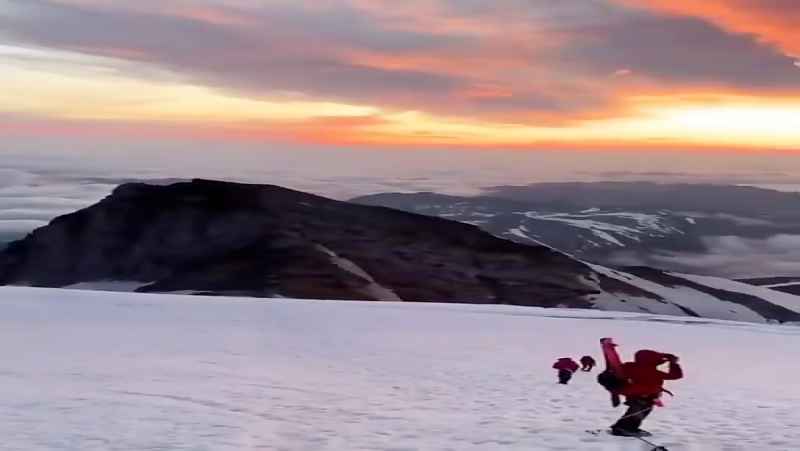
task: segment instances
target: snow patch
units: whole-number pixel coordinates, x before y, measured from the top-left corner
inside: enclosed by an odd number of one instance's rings
[[[121,281],[105,280],[103,281],[94,281],[82,282],[63,287],[64,289],[99,291],[122,292],[133,292],[140,288],[150,284],[153,282],[129,281]]]
[[[800,281],[795,281],[791,282],[787,282],[776,284],[765,285],[761,285],[762,287],[769,288],[774,288],[789,287],[796,286],[800,285]]]
[[[539,240],[532,238],[529,234],[528,236],[529,231],[525,225],[521,225],[518,227],[510,229],[507,233],[513,236],[520,238],[525,239],[534,243],[538,245],[547,246]]]
[[[570,213],[543,213],[532,211],[517,213],[523,215],[529,219],[558,222],[580,229],[588,230],[596,237],[607,243],[620,247],[627,246],[620,238],[640,242],[643,236],[652,237],[665,236],[671,234],[682,234],[686,232],[665,223],[665,218],[657,214],[651,214],[628,212],[601,212],[596,209],[583,210],[580,214]],[[633,225],[625,225],[617,223],[624,221]]]
[[[635,241],[639,241],[640,232],[634,228],[621,225],[607,223],[591,219],[582,218],[578,215],[573,215],[564,213],[546,214],[539,214],[535,212],[529,212],[524,215],[531,219],[559,222],[567,224],[573,227],[587,230],[597,237],[620,247],[625,247],[625,244],[611,233],[615,233]]]
[[[362,290],[369,298],[381,301],[401,302],[402,300],[395,292],[377,283],[373,277],[362,268],[350,260],[341,257],[327,247],[321,245],[317,245],[317,249],[328,255],[331,262],[340,268],[370,282]]]
[[[164,292],[164,294],[177,295],[195,295],[201,293],[202,293],[202,291],[192,290],[178,290],[174,291]]]

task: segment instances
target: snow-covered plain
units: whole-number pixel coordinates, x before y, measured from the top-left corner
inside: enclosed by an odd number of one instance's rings
[[[645,424],[669,450],[800,450],[800,386],[797,382],[800,327],[754,324],[610,312],[471,305],[264,300],[0,287],[0,345],[4,357],[0,373],[0,449],[9,450],[559,450],[639,451],[648,449],[634,439],[590,435],[584,431],[606,427],[620,414],[591,374],[578,374],[570,386],[558,386],[550,366],[557,356],[599,355],[597,341],[601,336],[615,336],[626,356],[644,346],[680,354],[687,378],[669,385],[677,394]]]

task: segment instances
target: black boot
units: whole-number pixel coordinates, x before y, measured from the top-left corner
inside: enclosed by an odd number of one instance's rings
[[[629,407],[625,413],[612,427],[612,435],[635,437],[642,437],[646,436],[647,432],[640,429],[640,427],[645,418],[649,415],[654,407],[655,397],[629,397],[626,402]]]
[[[630,431],[616,426],[612,426],[611,431],[610,431],[612,435],[626,437],[636,437],[637,433],[634,431]]]
[[[640,430],[631,430],[625,429],[615,426],[611,427],[611,434],[616,436],[631,437],[649,437],[653,435],[650,432],[639,429]]]

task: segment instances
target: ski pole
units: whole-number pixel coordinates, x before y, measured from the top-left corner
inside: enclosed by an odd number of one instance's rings
[[[653,410],[654,407],[649,407],[639,411],[620,417],[618,421],[631,417],[636,416],[649,411]]]
[[[656,444],[648,440],[641,437],[633,437],[638,439],[643,442],[649,446],[653,447],[651,451],[668,451],[666,447],[659,445]]]

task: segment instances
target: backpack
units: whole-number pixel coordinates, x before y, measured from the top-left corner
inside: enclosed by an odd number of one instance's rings
[[[615,374],[611,371],[607,369],[599,374],[597,377],[597,382],[607,390],[612,393],[620,393],[628,384],[627,380]]]

